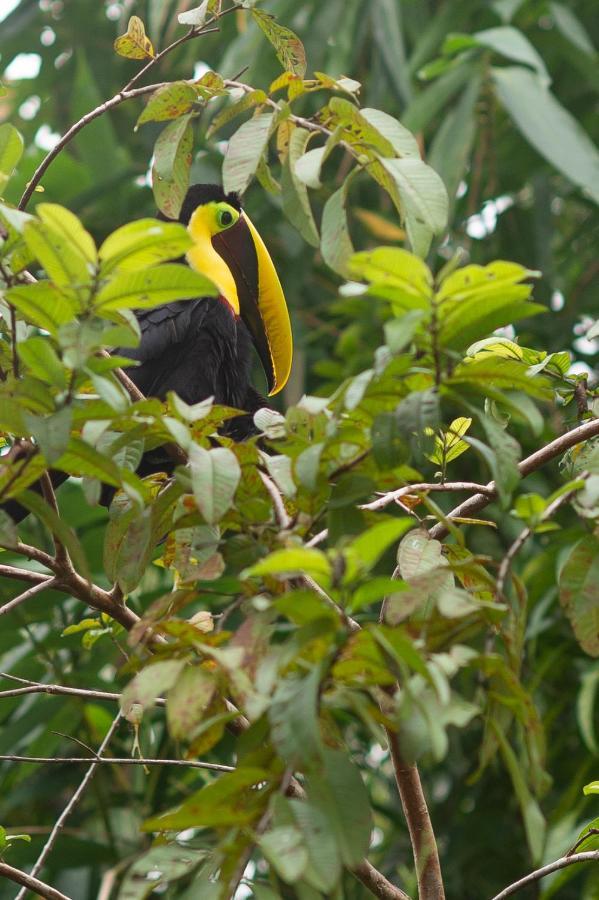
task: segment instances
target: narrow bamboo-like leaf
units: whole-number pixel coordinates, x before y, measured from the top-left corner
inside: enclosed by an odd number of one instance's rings
[[[249,184],[258,167],[261,158],[267,147],[274,115],[270,113],[260,113],[241,126],[230,139],[223,165],[223,184],[225,192],[235,191],[243,193]]]
[[[283,68],[303,78],[306,70],[306,56],[302,42],[292,30],[279,24],[273,16],[261,10],[252,9],[251,13],[253,18],[275,49],[277,56]]]
[[[520,30],[511,26],[501,26],[477,32],[471,35],[479,45],[486,47],[510,59],[529,66],[536,71],[540,81],[545,87],[550,85],[551,79],[542,58],[534,47]]]
[[[153,58],[155,54],[151,40],[147,37],[143,21],[138,16],[131,16],[128,23],[127,33],[116,38],[113,45],[115,50],[119,55],[129,59],[138,59]]]
[[[546,159],[599,204],[599,152],[587,134],[573,117],[557,100],[534,73],[522,67],[493,68],[493,80],[500,100],[527,141]],[[560,139],[556,141],[556,135],[560,135]]]
[[[124,308],[150,308],[173,300],[190,299],[197,297],[217,295],[217,290],[207,278],[186,267],[173,264],[165,264],[146,271],[125,272],[117,275],[99,292],[96,298],[96,306],[101,311],[109,311]]]

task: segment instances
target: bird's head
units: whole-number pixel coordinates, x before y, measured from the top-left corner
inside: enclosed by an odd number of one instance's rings
[[[185,255],[190,266],[212,280],[218,288],[221,296],[230,306],[235,315],[240,316],[249,331],[268,379],[269,396],[278,393],[288,380],[292,358],[292,337],[289,316],[283,291],[272,260],[257,230],[242,208],[237,193],[225,194],[220,185],[197,185],[189,187],[178,218],[188,229],[194,244]]]

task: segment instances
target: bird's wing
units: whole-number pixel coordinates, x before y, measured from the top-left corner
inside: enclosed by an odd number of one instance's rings
[[[191,300],[174,301],[146,310],[139,310],[135,313],[141,329],[141,340],[139,346],[133,349],[123,349],[123,353],[128,357],[143,362],[160,357],[175,345],[183,343],[190,336],[190,330],[199,328],[206,314],[207,308],[206,298],[198,298]]]

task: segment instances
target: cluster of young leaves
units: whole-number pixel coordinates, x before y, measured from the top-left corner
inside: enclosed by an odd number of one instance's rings
[[[251,9],[251,17],[272,44],[285,71],[265,89],[227,81],[211,70],[195,81],[175,81],[160,87],[151,97],[136,123],[170,121],[156,140],[152,174],[155,199],[161,211],[176,218],[189,182],[193,143],[193,120],[201,116],[207,139],[241,115],[251,110],[253,115],[230,136],[223,165],[223,184],[226,191],[244,192],[255,175],[271,194],[280,195],[285,215],[309,244],[319,247],[325,261],[334,271],[346,276],[348,260],[353,251],[345,211],[348,188],[356,175],[363,171],[387,192],[405,226],[411,249],[420,256],[427,254],[434,236],[441,234],[447,223],[448,199],[442,180],[434,170],[422,160],[416,137],[396,119],[379,109],[360,108],[358,98],[360,83],[346,77],[334,78],[319,71],[306,80],[306,61],[304,47],[295,33],[261,10]],[[320,171],[337,147],[347,153],[356,165],[324,205],[319,234],[307,190],[321,188]],[[306,119],[295,114],[300,99],[324,90],[336,94]],[[132,16],[128,32],[114,44],[120,53],[119,42],[132,43],[131,33],[145,33],[141,20]],[[270,168],[270,141],[275,140],[280,168],[280,182]],[[204,23],[205,8],[201,15],[183,14],[179,21],[193,26]],[[308,148],[314,137],[326,141],[321,146]],[[274,98],[284,90],[287,99]]]

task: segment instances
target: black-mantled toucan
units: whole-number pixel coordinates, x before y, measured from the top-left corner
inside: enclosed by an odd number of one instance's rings
[[[136,313],[143,333],[137,349],[122,351],[129,357],[139,360],[140,364],[128,370],[129,375],[145,395],[164,398],[171,389],[189,404],[213,395],[214,401],[252,413],[265,403],[250,383],[251,347],[253,342],[266,374],[269,396],[278,393],[288,380],[292,358],[292,337],[288,311],[281,285],[271,258],[259,234],[234,193],[227,194],[217,185],[194,185],[188,190],[178,220],[187,227],[193,242],[185,259],[192,268],[208,277],[218,288],[219,296],[172,302]]]

